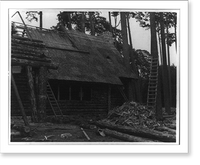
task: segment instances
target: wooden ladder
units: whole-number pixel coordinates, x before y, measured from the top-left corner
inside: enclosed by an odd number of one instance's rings
[[[149,110],[155,110],[156,106],[157,91],[158,81],[158,57],[152,57],[152,59],[150,69],[149,83],[148,88],[147,104],[148,111]]]
[[[63,114],[56,99],[54,94],[48,81],[47,83],[47,95],[49,102],[54,114],[56,117],[59,116],[63,116]]]

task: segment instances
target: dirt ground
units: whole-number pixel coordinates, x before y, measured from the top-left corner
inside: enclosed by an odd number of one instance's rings
[[[70,117],[68,116],[61,119],[56,119],[53,117],[48,117],[47,122],[41,123],[34,123],[30,122],[31,133],[29,135],[25,135],[21,134],[17,135],[18,130],[12,129],[11,130],[11,142],[122,142],[122,140],[107,136],[103,136],[99,134],[98,129],[95,125],[89,124],[89,122],[96,119],[89,117],[92,115],[87,115],[81,116],[71,115]],[[12,122],[16,125],[23,125],[23,121],[20,117],[12,118]],[[100,120],[100,117],[95,116],[95,118],[99,118]],[[49,119],[52,122],[48,122]],[[85,131],[86,135],[84,133]]]
[[[95,124],[94,126],[93,121],[97,121],[106,118],[107,114],[95,114],[89,113],[91,114],[84,114],[86,113],[80,114],[80,112],[77,116],[77,114],[73,114],[66,116],[62,117],[48,116],[46,119],[43,123],[33,123],[30,118],[29,116],[30,132],[28,133],[23,134],[23,131],[19,131],[15,126],[20,126],[24,127],[24,123],[21,117],[12,117],[11,122],[11,142],[126,142],[119,139],[113,137],[107,136],[104,134],[99,133],[99,129]],[[176,126],[176,117],[174,113],[173,117],[167,118],[164,121],[165,125],[169,124],[169,126]]]

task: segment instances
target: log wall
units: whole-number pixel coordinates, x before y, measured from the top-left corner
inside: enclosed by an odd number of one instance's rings
[[[105,85],[99,84],[92,84],[90,85],[91,89],[91,99],[92,100],[88,101],[64,100],[58,101],[60,107],[64,115],[66,115],[70,113],[79,112],[94,112],[99,113],[104,112],[108,112],[108,108],[109,108],[108,104],[108,100],[109,94],[108,96],[109,87],[106,83]],[[31,114],[31,106],[30,97],[29,99],[30,94],[28,86],[28,79],[26,74],[24,73],[20,73],[22,74],[13,74],[18,88],[19,92],[26,114],[26,115],[30,116]],[[117,87],[111,85],[111,94],[110,99],[111,103],[110,108],[113,109],[114,107],[122,105],[124,102],[124,100],[119,91]],[[14,94],[12,87],[11,88],[11,113],[13,116],[20,115],[22,115],[21,114],[18,103],[17,102],[16,96]],[[47,115],[53,115],[53,112],[48,101],[46,103],[46,109]],[[81,82],[80,85],[82,84]]]

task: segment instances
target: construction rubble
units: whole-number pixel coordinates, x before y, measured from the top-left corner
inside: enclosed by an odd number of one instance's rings
[[[163,118],[165,119],[161,121],[157,121],[155,117],[155,112],[147,109],[147,106],[134,102],[127,102],[122,105],[122,106],[114,108],[114,109],[109,112],[107,118],[106,118],[101,121],[114,124],[124,126],[137,127],[135,126],[141,127],[145,127],[150,129],[154,129],[157,127],[164,126],[175,127],[174,122],[176,116],[174,111],[174,115],[171,115],[172,118]],[[165,114],[165,112],[162,113]]]

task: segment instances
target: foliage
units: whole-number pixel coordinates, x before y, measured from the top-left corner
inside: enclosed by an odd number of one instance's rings
[[[148,51],[144,50],[137,49],[139,50],[134,51],[134,55],[136,58],[135,63],[138,69],[139,74],[140,78],[144,79],[148,79],[149,77],[150,71],[149,67],[150,68],[151,59],[151,55]]]
[[[150,28],[150,13],[148,12],[136,12],[134,13],[129,13],[133,15],[131,17],[136,19],[140,24],[141,27],[148,29]],[[175,28],[176,30],[177,22],[177,13],[175,12],[165,12],[163,13],[164,25],[166,30],[171,28]],[[168,45],[171,46],[172,44],[172,43],[176,42],[176,36],[175,32],[171,32],[173,33],[169,33],[168,38]],[[155,14],[156,26],[156,31],[159,32],[160,32],[161,28],[160,27],[160,15],[157,11]],[[167,35],[164,37],[167,38]]]
[[[26,16],[27,14],[26,19],[31,22],[32,20],[33,22],[33,20],[37,22],[38,20],[38,16],[39,12],[35,11],[27,11],[26,14]]]

